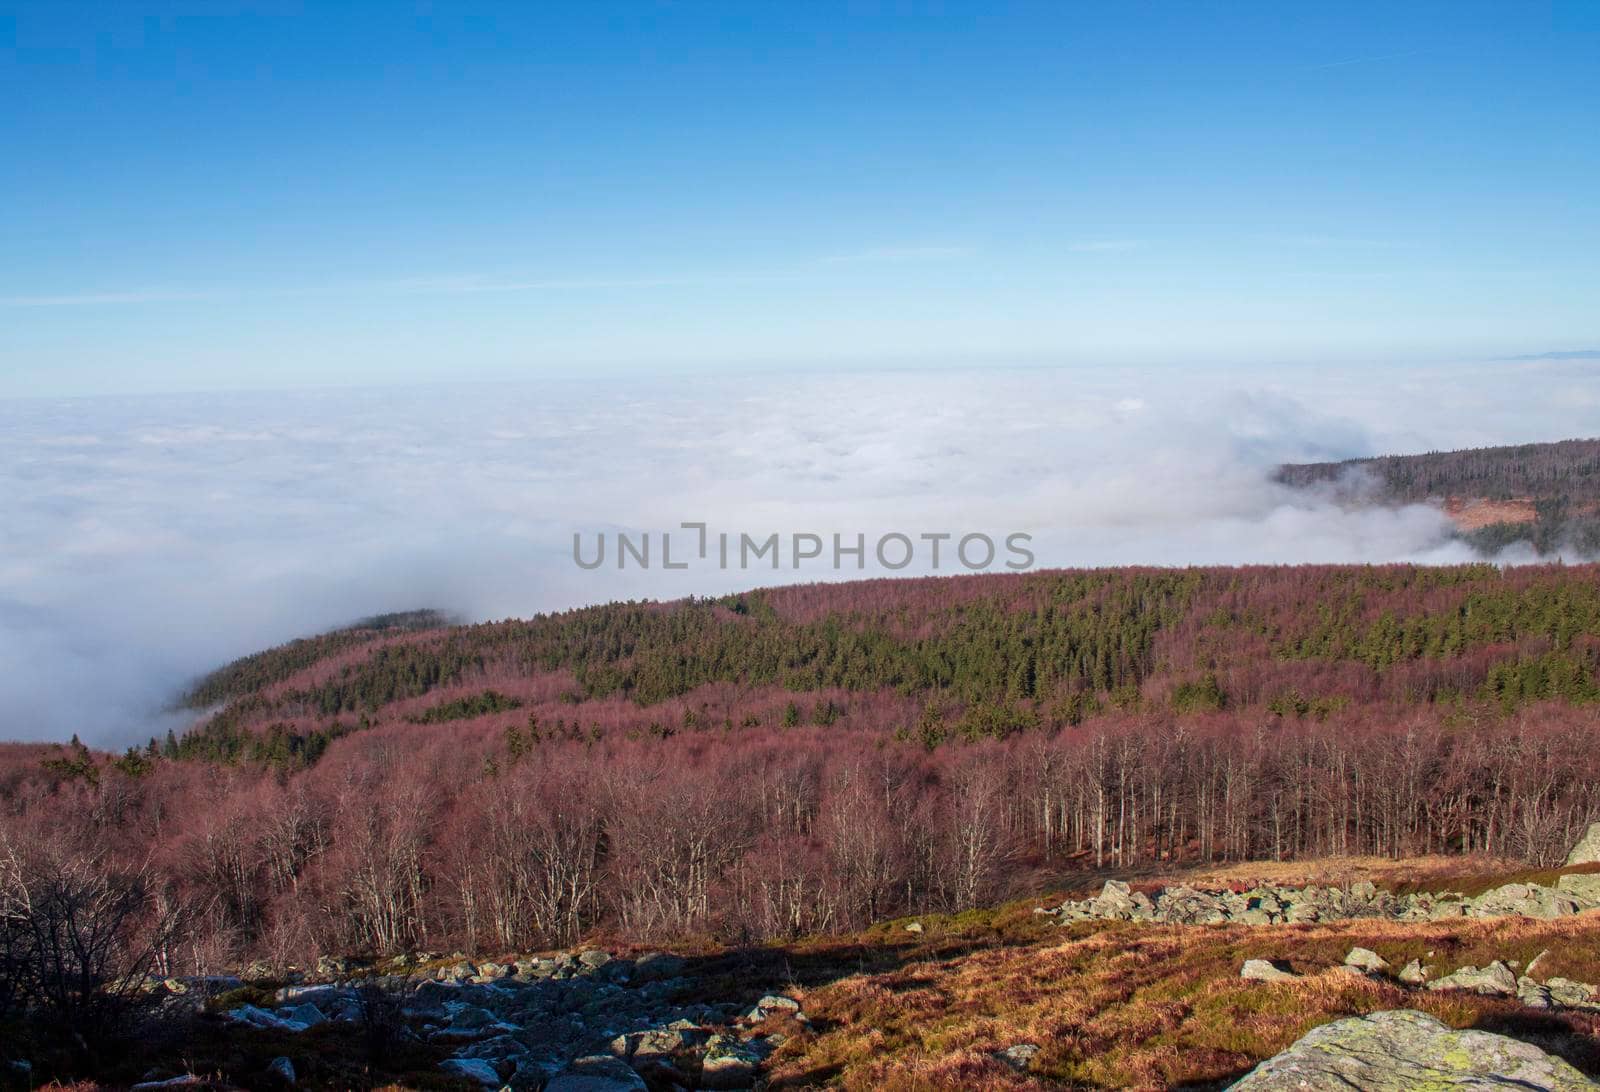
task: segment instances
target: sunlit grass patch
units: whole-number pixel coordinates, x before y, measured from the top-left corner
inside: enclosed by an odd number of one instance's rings
[[[1547,922],[1510,918],[1427,923],[1352,921],[1322,925],[1189,927],[1094,922],[1056,929],[1044,939],[975,951],[964,958],[917,960],[884,975],[865,974],[811,990],[806,1007],[820,1032],[791,1041],[774,1059],[775,1089],[825,1082],[847,1088],[941,1089],[1026,1086],[1027,1080],[1078,1086],[1155,1088],[1226,1083],[1327,1020],[1401,1007],[1422,1008],[1456,1027],[1476,1026],[1530,1038],[1592,1072],[1600,1072],[1591,1015],[1534,1013],[1513,1000],[1407,989],[1391,979],[1352,976],[1336,969],[1352,946],[1370,947],[1399,968],[1412,957],[1430,965],[1436,977],[1469,962],[1482,966],[1497,958],[1526,962],[1548,949],[1538,972],[1600,981],[1600,914]],[[1263,983],[1239,979],[1239,968],[1249,957],[1285,960],[1305,977],[1293,982]],[[1025,1079],[983,1060],[1018,1042],[1039,1046]]]

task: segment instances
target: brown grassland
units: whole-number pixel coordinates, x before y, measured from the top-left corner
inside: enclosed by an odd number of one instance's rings
[[[1600,1016],[1532,1011],[1514,1000],[1407,989],[1393,981],[1352,976],[1335,970],[1353,945],[1372,948],[1397,968],[1418,957],[1436,978],[1461,966],[1503,959],[1524,966],[1545,951],[1537,974],[1600,982],[1600,913],[1549,922],[1515,918],[1429,923],[1363,921],[1275,926],[1182,926],[1088,922],[1059,928],[1029,900],[988,912],[918,917],[923,933],[906,934],[907,919],[881,925],[860,937],[900,951],[899,965],[852,974],[804,992],[804,1005],[814,1029],[793,1035],[774,1057],[772,1088],[789,1090],[817,1086],[895,1090],[1059,1087],[1096,1088],[1220,1088],[1324,1021],[1406,1006],[1430,1012],[1449,1024],[1515,1035],[1563,1056],[1587,1073],[1600,1074]],[[1283,961],[1306,977],[1294,983],[1269,984],[1240,980],[1239,967],[1252,957]],[[1373,862],[1365,870],[1400,886],[1447,862]],[[1018,1074],[991,1055],[1021,1042],[1040,1047],[1027,1075]],[[1217,869],[1206,880],[1242,883],[1288,866]],[[1302,864],[1294,876],[1349,875],[1359,861]],[[1489,866],[1465,874],[1458,859],[1450,871],[1489,886]]]
[[[1034,909],[1060,901],[1053,895],[960,913],[899,918],[857,932],[784,943],[726,946],[707,938],[671,946],[688,959],[689,992],[706,1001],[747,1003],[758,991],[786,991],[802,1001],[808,1023],[774,1015],[760,1030],[787,1037],[771,1060],[769,1088],[788,1092],[821,1086],[859,1090],[1222,1088],[1320,1023],[1346,1016],[1406,1007],[1429,1011],[1449,1024],[1509,1034],[1559,1054],[1590,1075],[1600,1075],[1600,1015],[1532,1010],[1511,999],[1407,989],[1396,982],[1335,971],[1352,946],[1372,948],[1396,967],[1419,958],[1435,977],[1500,958],[1523,968],[1542,953],[1537,975],[1600,983],[1600,911],[1551,922],[1512,917],[1427,923],[1368,921],[1252,927],[1083,922],[1063,927]],[[150,1073],[199,1073],[223,1087],[274,1088],[264,1066],[276,1055],[293,1056],[302,1086],[322,1089],[375,1087],[467,1092],[472,1085],[435,1068],[448,1050],[427,1044],[369,1043],[361,1027],[330,1022],[300,1036],[224,1024],[215,1010],[259,993],[248,988],[210,1003],[206,1014],[153,1027],[135,1051],[76,1089],[125,1086]],[[1392,889],[1479,891],[1515,879],[1551,883],[1562,872],[1598,870],[1600,866],[1532,872],[1515,863],[1477,858],[1342,858],[1289,863],[1249,863],[1161,876],[1126,876],[1145,888],[1180,881],[1211,887],[1370,881]],[[1254,957],[1283,962],[1305,977],[1292,983],[1241,981],[1240,965]],[[1026,1074],[995,1060],[994,1053],[1024,1042],[1040,1048]],[[644,950],[612,937],[606,947],[626,954]]]

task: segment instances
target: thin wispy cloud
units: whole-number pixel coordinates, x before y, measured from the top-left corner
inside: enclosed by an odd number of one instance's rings
[[[1519,355],[1497,358],[1502,360],[1527,362],[1548,361],[1565,361],[1600,360],[1600,349],[1554,351],[1532,354]]]
[[[903,246],[878,247],[850,253],[829,256],[822,259],[825,264],[889,263],[935,262],[967,257],[971,252],[968,247],[945,245]]]
[[[15,308],[44,308],[138,304],[197,301],[216,297],[208,293],[167,291],[130,291],[71,293],[65,294],[0,296],[0,307]]]
[[[1305,71],[1314,71],[1340,68],[1359,65],[1374,64],[1416,56],[1423,51],[1417,49],[1347,58],[1313,65],[1305,66]]]
[[[648,289],[752,280],[760,274],[726,274],[705,276],[499,278],[482,275],[466,274],[395,279],[277,286],[224,288],[208,291],[122,291],[0,296],[0,308],[51,308],[232,301],[277,300],[331,296],[397,295],[441,295],[561,291]]]
[[[467,273],[313,284],[225,288],[202,291],[176,290],[142,290],[0,296],[0,307],[17,308],[130,305],[176,302],[204,302],[345,295],[454,295],[518,293],[522,292],[607,291],[743,284],[797,277],[816,272],[817,265],[938,262],[962,258],[972,253],[968,247],[926,245],[872,248],[777,269],[733,270],[686,274],[594,276],[579,277],[539,276],[522,277]]]
[[[1397,240],[1371,237],[1329,235],[1312,233],[1270,235],[1265,238],[1267,242],[1279,245],[1320,249],[1350,249],[1357,250],[1390,249],[1400,245]]]
[[[1282,276],[1300,279],[1346,281],[1385,280],[1396,281],[1421,280],[1466,281],[1503,279],[1514,281],[1544,276],[1545,272],[1538,270],[1439,268],[1398,268],[1355,270],[1304,268],[1284,272]]]
[[[581,290],[600,290],[671,287],[705,283],[709,277],[613,277],[567,278],[501,279],[469,275],[400,280],[374,283],[367,286],[370,290],[411,294],[459,294]]]
[[[1146,245],[1142,240],[1120,239],[1106,239],[1104,240],[1087,240],[1069,244],[1067,250],[1074,253],[1118,253],[1135,251],[1145,249]]]

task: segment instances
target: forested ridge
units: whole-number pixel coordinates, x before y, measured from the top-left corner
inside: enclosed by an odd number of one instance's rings
[[[1385,503],[1458,502],[1529,502],[1532,518],[1492,522],[1464,530],[1461,536],[1486,555],[1525,542],[1546,555],[1563,550],[1586,557],[1600,556],[1600,439],[1577,439],[1558,442],[1503,446],[1399,456],[1383,456],[1328,462],[1280,466],[1276,479],[1292,487],[1342,486],[1359,493],[1372,489],[1371,498]]]
[[[315,637],[298,639],[281,646],[243,657],[211,673],[183,696],[182,707],[201,710],[235,695],[278,682],[337,653],[395,634],[435,628],[450,623],[448,615],[430,608],[375,616]]]
[[[769,939],[858,926],[902,912],[974,907],[1086,869],[1336,854],[1494,853],[1548,865],[1599,812],[1600,567],[1475,565],[1121,569],[790,586],[707,600],[617,604],[488,625],[374,627],[295,642],[230,665],[192,689],[197,725],[116,756],[73,745],[0,747],[0,856],[145,861],[142,884],[189,915],[182,960],[199,969],[259,957],[285,964],[319,952],[566,944],[598,930],[633,938]]]
[[[1000,706],[1027,710],[1045,724],[1078,723],[1105,710],[1259,709],[1318,699],[1395,706],[1493,701],[1509,710],[1538,699],[1593,700],[1600,657],[1600,581],[1592,567],[1502,569],[1483,567],[1271,567],[1232,569],[1119,569],[767,589],[716,600],[615,604],[518,621],[425,630],[346,655],[351,637],[341,633],[259,654],[199,683],[189,704],[228,702],[223,710],[177,744],[184,753],[225,759],[241,731],[268,723],[372,725],[394,705],[475,686],[452,707],[407,708],[405,716],[425,723],[497,713],[517,698],[493,690],[497,683],[543,681],[574,711],[593,701],[620,698],[640,713],[715,685],[794,692],[885,693],[948,711]]]
[[[1401,456],[1382,456],[1331,462],[1287,465],[1280,470],[1280,478],[1288,484],[1301,485],[1334,480],[1355,467],[1375,474],[1389,496],[1402,501],[1418,501],[1455,495],[1497,499],[1552,499],[1560,497],[1577,504],[1600,503],[1600,439],[1581,439],[1556,442],[1468,449]]]

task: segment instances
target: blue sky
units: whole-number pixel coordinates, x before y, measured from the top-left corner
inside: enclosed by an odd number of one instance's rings
[[[1484,358],[1600,347],[1600,5],[1572,4],[502,4],[98,4],[0,6],[0,396],[571,376],[611,372],[987,364],[1318,366]]]

